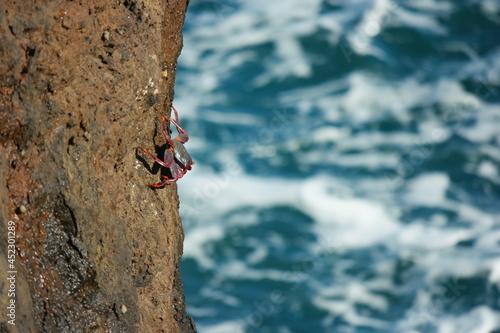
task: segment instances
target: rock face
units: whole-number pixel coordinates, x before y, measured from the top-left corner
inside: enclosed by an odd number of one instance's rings
[[[140,145],[151,151],[160,150],[164,141],[158,128],[160,115],[168,116],[172,100],[177,58],[182,46],[182,30],[187,1],[144,0],[44,1],[24,1],[0,0],[0,309],[0,332],[196,332],[191,319],[186,316],[183,289],[178,269],[182,252],[183,232],[178,211],[179,204],[175,184],[154,191],[147,185],[160,181],[158,167],[153,167],[149,157],[142,158],[135,148]],[[15,326],[10,324],[6,309],[15,300]],[[11,275],[15,276],[15,297],[8,296]],[[15,225],[15,237],[7,232],[9,225]],[[15,247],[15,260],[7,256]]]

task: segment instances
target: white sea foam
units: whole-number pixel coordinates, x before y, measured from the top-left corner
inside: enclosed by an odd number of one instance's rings
[[[497,1],[493,0],[483,0],[479,2],[482,10],[489,16],[491,16],[492,21],[493,20],[497,19],[499,10],[500,9],[500,5]]]
[[[474,125],[465,127],[460,129],[458,132],[469,140],[476,143],[486,143],[494,141],[499,142],[500,140],[500,108],[496,105],[483,105],[478,112],[474,112],[476,117],[476,121]]]
[[[201,272],[211,272],[201,294],[232,309],[245,306],[250,300],[237,297],[221,288],[229,280],[293,282],[283,269],[257,268],[273,254],[271,248],[287,252],[290,240],[278,233],[262,242],[250,237],[244,242],[249,251],[242,258],[225,248],[223,263],[213,257],[214,245],[223,246],[233,231],[260,225],[259,212],[275,207],[290,207],[303,213],[313,221],[308,229],[316,240],[304,243],[304,250],[313,257],[336,254],[344,256],[335,261],[326,256],[313,270],[297,272],[315,307],[329,313],[322,319],[326,331],[339,316],[347,332],[361,326],[390,333],[394,322],[380,320],[375,313],[391,314],[393,298],[402,299],[407,309],[404,317],[396,319],[400,332],[413,333],[419,330],[418,324],[433,324],[439,333],[463,332],[486,333],[499,328],[498,313],[487,307],[477,307],[459,315],[448,314],[434,301],[441,296],[438,286],[445,281],[486,275],[490,285],[500,285],[498,216],[468,202],[462,181],[442,171],[427,171],[420,162],[404,175],[398,187],[390,187],[380,171],[401,169],[407,156],[421,149],[428,153],[424,158],[435,159],[437,146],[453,149],[447,145],[458,136],[475,145],[475,154],[467,164],[467,173],[476,173],[484,182],[499,183],[500,143],[498,106],[485,101],[485,95],[498,84],[499,48],[484,55],[462,41],[443,41],[443,51],[462,51],[469,59],[452,71],[444,69],[444,74],[433,76],[435,68],[422,68],[399,78],[390,77],[374,72],[353,70],[344,75],[298,88],[278,90],[272,102],[292,106],[299,116],[289,126],[293,139],[268,144],[270,151],[247,151],[256,162],[265,161],[278,170],[287,164],[278,155],[282,150],[295,159],[299,170],[314,170],[294,180],[278,176],[264,178],[244,173],[239,163],[241,151],[223,127],[241,126],[260,128],[267,125],[264,112],[242,114],[225,107],[223,112],[215,107],[233,102],[225,81],[250,63],[263,67],[249,81],[241,83],[251,96],[252,89],[284,83],[289,79],[311,79],[317,61],[325,61],[322,56],[312,57],[302,41],[323,28],[332,47],[345,37],[357,54],[370,54],[383,60],[388,56],[376,42],[388,27],[404,27],[418,31],[423,36],[448,34],[443,18],[457,8],[449,1],[426,0],[403,5],[388,0],[329,2],[339,8],[322,14],[322,2],[292,0],[276,3],[260,1],[237,3],[243,10],[224,10],[225,3],[220,3],[219,12],[198,13],[195,25],[200,26],[187,34],[181,59],[178,80],[176,105],[192,130],[192,140],[186,145],[193,156],[210,149],[213,159],[219,161],[224,169],[218,173],[201,161],[178,183],[183,221],[186,228],[184,258],[194,260]],[[199,325],[202,332],[244,332],[245,322],[222,319],[217,323]],[[322,170],[319,166],[369,171],[368,175],[341,178]],[[225,144],[214,148],[207,133],[212,129],[200,126],[200,120],[217,124]],[[192,309],[192,314],[212,320],[218,313],[201,306]],[[493,16],[498,6],[489,1],[480,1],[481,9]],[[383,119],[395,123],[399,129],[383,131],[377,127]],[[368,274],[355,274],[361,261]],[[478,87],[466,88],[463,81],[475,81]],[[416,208],[424,210],[430,215],[412,213]],[[366,252],[367,258],[357,259],[356,254]],[[298,128],[308,135],[297,137]]]
[[[416,29],[414,30],[430,33],[437,35],[447,35],[447,30],[443,24],[439,22],[439,19],[430,15],[429,11],[424,12],[410,11],[398,6],[397,11],[390,23],[391,26],[401,26]],[[445,4],[441,9],[440,14],[443,14],[443,11],[451,12],[452,8],[451,6]]]
[[[479,306],[467,313],[458,317],[444,316],[438,325],[438,333],[489,333],[497,329],[500,325],[500,312],[491,309],[485,306]]]
[[[450,181],[448,175],[443,173],[432,173],[422,175],[414,179],[407,183],[407,191],[405,195],[405,200],[413,205],[436,206],[442,206],[446,199],[446,192],[450,184]]]
[[[371,54],[377,56],[383,56],[380,50],[374,47],[372,43],[373,38],[379,34],[383,29],[384,25],[387,25],[387,20],[394,14],[393,10],[397,7],[394,3],[388,0],[378,0],[373,2],[373,6],[365,11],[361,19],[354,29],[347,33],[347,38],[351,47],[359,54]]]
[[[292,104],[309,101],[309,108],[320,107],[326,119],[334,121],[344,118],[355,124],[363,123],[387,116],[387,112],[404,123],[412,119],[406,110],[419,106],[424,107],[436,101],[435,90],[427,84],[420,83],[415,79],[409,79],[399,82],[387,82],[382,79],[377,79],[372,76],[358,73],[353,73],[348,76],[348,92],[341,95],[328,95],[329,90],[333,92],[342,88],[346,85],[333,82],[318,88],[325,93],[321,96],[315,96],[315,93],[310,94],[310,88],[296,89],[287,94],[282,94],[280,99],[283,104]],[[451,92],[443,91],[443,95]],[[443,90],[446,86],[437,88]]]
[[[225,78],[232,69],[241,65],[246,61],[255,59],[256,55],[254,51],[239,52],[256,45],[272,44],[275,49],[274,58],[265,59],[263,64],[267,69],[264,76],[258,77],[255,82],[259,86],[273,79],[278,79],[289,76],[296,76],[300,77],[309,76],[311,71],[310,61],[305,55],[302,47],[298,42],[298,37],[310,34],[316,30],[318,25],[328,29],[337,29],[339,25],[333,25],[324,20],[316,20],[321,6],[321,1],[317,0],[306,2],[295,0],[290,0],[273,5],[265,0],[240,3],[246,9],[226,14],[223,8],[226,4],[221,4],[219,10],[213,13],[211,18],[205,18],[205,22],[209,21],[213,24],[205,24],[202,29],[195,29],[192,33],[185,36],[185,48],[182,55],[182,61],[185,66],[199,69],[201,73],[214,77]],[[223,20],[217,20],[218,14],[222,14]],[[294,8],[294,10],[283,10],[283,8]],[[237,50],[238,54],[232,54]]]
[[[210,325],[209,326],[197,324],[197,331],[205,333],[240,333],[245,332],[245,327],[243,321],[238,321],[223,321],[219,323]],[[189,308],[188,311],[189,313]]]
[[[223,113],[215,111],[208,111],[204,113],[204,119],[215,123],[222,124],[242,125],[251,126],[263,126],[263,120],[256,116],[248,114]]]
[[[245,207],[258,207],[291,206],[314,218],[317,223],[315,229],[320,238],[327,238],[331,246],[338,248],[354,248],[372,245],[389,240],[399,228],[394,210],[387,210],[382,204],[365,199],[353,197],[349,192],[339,188],[334,178],[316,177],[305,181],[289,182],[272,178],[265,182],[261,182],[251,177],[240,175],[232,177],[214,198],[204,198],[209,201],[209,206],[197,208],[197,202],[202,198],[199,190],[207,186],[217,176],[207,177],[206,173],[198,178],[195,172],[179,188],[182,203],[181,210],[187,230],[185,239],[184,258],[196,258],[200,265],[207,269],[215,267],[216,263],[210,258],[205,249],[208,243],[224,239],[228,226],[234,223],[241,226],[258,223],[257,217],[250,212],[250,219],[225,220],[225,226],[220,222],[224,214]],[[238,275],[247,277],[280,279],[279,271],[274,273],[243,271],[244,266],[234,264],[230,269],[225,269],[224,274]],[[267,253],[265,249],[260,249],[251,256],[255,260],[260,260]],[[243,188],[245,195],[240,195]]]
[[[454,10],[454,6],[450,1],[446,0],[419,0],[421,1],[416,1],[405,3],[406,6],[422,11],[443,14],[447,14]]]

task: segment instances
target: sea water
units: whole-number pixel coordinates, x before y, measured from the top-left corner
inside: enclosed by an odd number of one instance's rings
[[[186,146],[197,164],[178,182],[185,235],[182,269],[188,314],[194,317],[200,333],[266,332],[411,333],[500,333],[500,2],[493,0],[433,0],[411,1],[379,0],[283,0],[279,1],[191,0],[188,10],[176,86],[176,107],[191,138]]]

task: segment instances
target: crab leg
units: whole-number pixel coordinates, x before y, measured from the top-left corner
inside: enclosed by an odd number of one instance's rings
[[[173,111],[174,109],[175,119],[177,123],[180,123],[179,118],[178,112],[176,108],[172,106]]]
[[[183,177],[183,175],[188,171],[186,170],[182,170],[179,168],[173,168],[174,170],[171,169],[171,171],[173,178],[169,178],[169,177],[165,175],[161,175],[161,177],[165,179],[160,182],[159,183],[150,185],[152,187],[160,187],[174,183],[179,179]]]
[[[160,176],[163,178],[164,178],[166,179],[161,182],[165,184],[170,184],[174,183],[180,178],[182,177],[169,178],[168,176],[162,175]]]
[[[175,120],[171,118],[167,119],[170,121],[175,125],[179,133],[179,135],[175,138],[177,139],[183,143],[187,142],[189,140],[189,136],[179,123],[179,119],[178,112],[172,105],[172,110],[173,108],[175,116]]]
[[[145,149],[141,147],[137,147],[147,154],[152,158],[156,161],[155,162],[162,166],[166,168],[169,168],[171,165],[173,161],[173,157],[171,152],[169,153],[170,157],[167,161],[167,152],[165,152],[165,161],[160,160],[159,158],[155,156]]]
[[[145,149],[141,147],[137,147],[143,151],[155,160],[155,162],[166,168],[170,168],[171,166],[175,166],[174,159],[173,149],[172,147],[166,150],[164,156],[164,161],[161,160],[153,155]],[[162,175],[160,176],[167,179],[162,181],[161,182],[154,184],[150,184],[151,187],[161,187],[172,183],[176,181],[185,173],[183,173],[179,176],[177,176],[172,179],[170,179],[166,176]]]
[[[172,184],[176,180],[171,181],[167,176],[164,176],[162,175],[163,178],[168,178],[160,182],[155,184],[151,184],[148,186],[155,187],[162,187],[166,185]]]
[[[166,119],[163,117],[161,117],[162,123],[162,132],[164,137],[168,144],[172,147],[174,146],[173,140],[171,139],[169,134],[166,128]]]

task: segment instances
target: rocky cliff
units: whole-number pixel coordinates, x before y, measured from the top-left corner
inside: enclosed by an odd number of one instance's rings
[[[154,152],[163,144],[158,120],[161,115],[168,116],[172,101],[176,64],[182,45],[182,30],[187,1],[148,0],[42,1],[24,1],[0,0],[0,309],[0,332],[195,332],[193,321],[186,316],[183,290],[178,268],[182,252],[183,232],[178,211],[179,204],[175,184],[154,191],[147,185],[160,181],[158,168],[151,167],[151,161],[140,157],[134,148],[140,145]],[[15,303],[13,326],[10,305]]]

